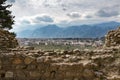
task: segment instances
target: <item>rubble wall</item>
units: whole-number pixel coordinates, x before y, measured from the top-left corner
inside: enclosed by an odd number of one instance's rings
[[[0,50],[4,50],[8,48],[16,48],[18,45],[17,39],[15,38],[15,34],[6,30],[0,29]]]
[[[101,50],[87,51],[84,50],[82,51],[77,50],[71,51],[54,52],[56,51],[49,52],[44,52],[37,50],[20,50],[16,49],[16,50],[0,52],[0,80],[117,80],[118,77],[113,78],[109,75],[116,75],[120,76],[119,74],[120,72],[120,62],[116,63],[116,59],[117,60],[119,61],[119,50],[118,48],[116,49]],[[114,58],[117,56],[118,58]],[[113,54],[116,53],[116,55]],[[119,80],[120,80],[120,78],[118,79]],[[116,73],[113,73],[114,72]]]
[[[45,51],[29,49],[30,48],[22,49],[18,48],[10,50],[8,49],[0,51],[0,80],[120,80],[120,37],[120,27],[119,29],[114,31],[110,31],[106,37],[106,46],[104,49],[88,50],[78,50],[78,49],[71,51]],[[3,39],[4,39],[3,36],[0,36],[2,40],[0,40],[0,41],[5,43]],[[5,45],[0,45],[0,46],[4,46]]]
[[[106,34],[105,46],[107,47],[116,46],[120,45],[120,26],[118,29],[109,31],[107,35]]]

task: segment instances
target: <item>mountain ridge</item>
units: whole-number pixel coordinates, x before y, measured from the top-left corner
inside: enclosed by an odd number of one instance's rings
[[[119,25],[120,27],[120,23],[118,22],[110,21],[112,22],[107,22],[101,23],[90,25],[85,25],[71,26],[64,28],[60,27],[56,25],[49,25],[35,29],[36,30],[25,30],[19,33],[17,33],[18,36],[16,37],[25,38],[93,38],[104,37],[105,34],[110,30],[116,29]]]

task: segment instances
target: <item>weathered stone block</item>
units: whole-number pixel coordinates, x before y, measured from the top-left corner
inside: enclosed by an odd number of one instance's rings
[[[21,64],[23,62],[20,58],[16,58],[13,60],[13,64]]]
[[[13,78],[13,74],[14,76],[13,72],[9,71],[7,71],[5,75],[6,78]]]
[[[26,57],[24,61],[26,63],[24,64],[29,64],[33,62],[35,59],[32,57]]]
[[[16,65],[15,64],[14,69],[21,70],[22,69],[23,70],[27,69],[28,66],[24,64],[19,64],[21,65]]]
[[[15,75],[16,79],[23,78],[23,79],[27,77],[27,76],[23,70],[19,71],[21,70],[17,70],[15,73]]]
[[[39,71],[30,71],[30,77],[40,77],[40,75],[41,75]]]
[[[93,71],[89,69],[85,69],[83,73],[84,78],[88,80],[93,80],[95,78],[95,74],[94,71]]]

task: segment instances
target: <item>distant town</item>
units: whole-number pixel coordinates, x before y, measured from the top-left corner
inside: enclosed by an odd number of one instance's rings
[[[100,38],[47,38],[43,39],[39,38],[18,38],[19,45],[22,46],[38,46],[36,47],[40,46],[38,47],[43,46],[46,48],[45,46],[53,46],[51,47],[56,46],[65,46],[69,47],[72,46],[73,47],[74,46],[75,48],[79,47],[77,48],[82,47],[82,48],[91,47],[95,47],[93,48],[98,47],[99,47],[103,46],[104,42],[104,39],[102,38],[98,39]]]

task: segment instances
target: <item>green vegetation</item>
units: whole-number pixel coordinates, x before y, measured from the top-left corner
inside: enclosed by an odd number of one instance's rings
[[[7,10],[7,9],[11,7],[11,5],[7,5],[5,4],[6,0],[0,0],[0,27],[1,29],[5,29],[6,30],[7,29],[8,30],[12,29],[12,25],[14,24],[14,19],[13,21],[14,16],[11,15],[11,11]]]
[[[3,50],[9,48],[14,48],[18,46],[18,43],[16,39],[15,40],[16,34],[14,32],[10,32],[8,31],[12,29],[12,25],[14,24],[14,19],[13,21],[14,16],[11,15],[11,11],[10,11],[7,9],[11,7],[11,5],[7,5],[5,2],[8,0],[0,0],[0,50]]]

